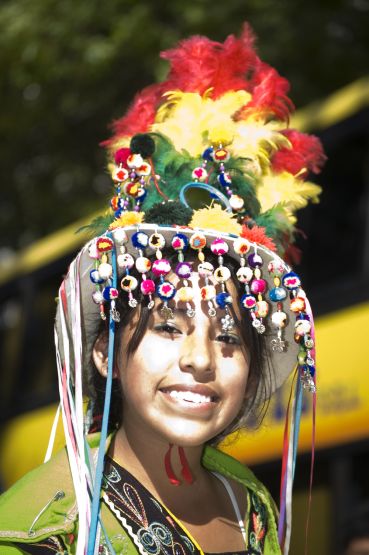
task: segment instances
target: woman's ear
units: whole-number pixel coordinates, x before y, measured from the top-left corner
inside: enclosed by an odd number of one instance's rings
[[[94,345],[92,353],[92,359],[98,371],[102,377],[106,378],[108,373],[108,335],[106,332],[102,332],[97,338]]]

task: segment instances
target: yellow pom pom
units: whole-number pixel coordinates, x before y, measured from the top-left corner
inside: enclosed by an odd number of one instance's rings
[[[110,224],[109,229],[110,230],[114,229],[118,227],[122,227],[139,224],[143,221],[144,214],[143,212],[127,211],[123,212],[121,216],[115,220]]]
[[[224,233],[230,233],[238,235],[241,233],[241,225],[237,223],[236,218],[232,213],[221,208],[217,203],[212,206],[194,211],[193,216],[189,225],[193,228],[210,229]]]

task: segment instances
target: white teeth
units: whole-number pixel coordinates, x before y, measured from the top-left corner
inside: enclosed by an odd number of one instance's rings
[[[173,398],[188,402],[200,404],[203,403],[208,403],[212,401],[211,397],[209,396],[202,395],[198,393],[194,393],[190,391],[181,391],[171,390],[170,392],[169,390],[169,395]]]

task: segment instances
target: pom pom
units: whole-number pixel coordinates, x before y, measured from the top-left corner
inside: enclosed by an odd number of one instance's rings
[[[120,148],[115,152],[114,159],[116,164],[118,165],[122,164],[122,166],[126,166],[127,161],[128,157],[132,154],[131,150],[128,148]]]
[[[132,153],[139,154],[144,158],[150,158],[153,154],[155,150],[155,143],[151,136],[147,134],[140,133],[133,136],[130,142],[130,148]]]
[[[155,203],[150,209],[145,212],[145,222],[150,223],[155,223],[161,225],[171,225],[188,226],[194,211],[186,207],[179,201],[171,201],[169,202]]]
[[[136,225],[142,222],[144,216],[144,212],[125,211],[114,221],[109,225],[109,230],[112,230],[116,228],[121,227]]]
[[[240,235],[241,227],[237,222],[233,214],[224,210],[219,205],[215,204],[213,206],[204,208],[195,211],[189,225],[194,228],[211,229],[224,233],[230,233]]]

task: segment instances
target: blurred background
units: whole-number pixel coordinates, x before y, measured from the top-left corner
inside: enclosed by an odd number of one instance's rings
[[[105,157],[99,142],[109,137],[109,122],[122,115],[137,90],[165,76],[168,67],[157,54],[190,34],[205,34],[216,41],[238,32],[246,19],[257,34],[260,56],[291,81],[291,96],[297,108],[290,126],[320,136],[328,158],[324,171],[314,180],[324,186],[320,204],[305,209],[299,219],[298,247],[302,250],[302,261],[298,269],[317,315],[319,386],[314,484],[309,537],[309,552],[318,555],[341,554],[354,512],[369,500],[369,4],[369,0],[230,0],[224,3],[211,0],[110,0],[104,3],[93,0],[2,0],[0,7],[0,119],[1,225],[0,248],[0,423],[0,481],[2,490],[43,459],[58,397],[52,330],[57,289],[69,262],[86,238],[74,232],[104,206],[111,195],[110,179],[105,170]],[[278,500],[280,463],[286,389],[274,397],[266,420],[258,432],[249,432],[226,448],[252,467]],[[294,523],[291,554],[303,553],[309,489],[311,438],[311,406],[308,398],[304,408],[294,502]]]

